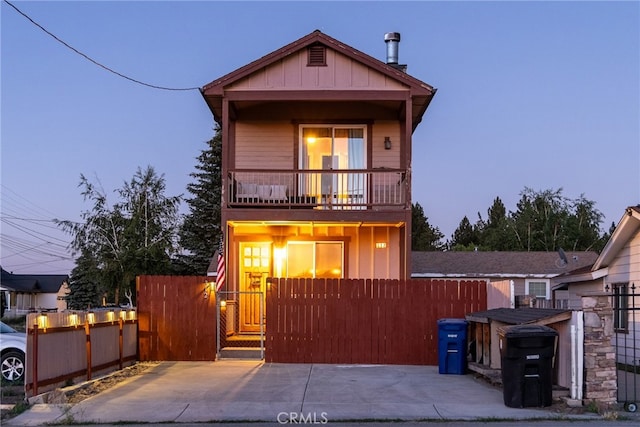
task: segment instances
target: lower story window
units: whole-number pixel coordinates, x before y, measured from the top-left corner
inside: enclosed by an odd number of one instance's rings
[[[618,283],[613,285],[613,290],[614,330],[623,332],[628,330],[628,312],[629,306],[628,283]]]
[[[342,242],[288,242],[287,247],[287,277],[294,278],[340,278],[344,277],[344,258],[343,253],[344,251]]]

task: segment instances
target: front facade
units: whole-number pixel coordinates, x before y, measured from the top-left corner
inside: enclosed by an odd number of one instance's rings
[[[222,222],[226,260],[226,291],[264,292],[267,277],[310,278],[365,278],[402,279],[410,277],[411,194],[411,137],[435,93],[434,88],[410,76],[397,63],[398,33],[387,33],[388,62],[379,61],[318,31],[300,39],[204,86],[202,94],[222,130],[223,152]],[[250,330],[252,321],[245,319],[240,322]]]

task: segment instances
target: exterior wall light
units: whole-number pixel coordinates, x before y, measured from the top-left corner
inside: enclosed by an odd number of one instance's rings
[[[385,242],[376,242],[375,245],[376,249],[385,249],[387,247],[387,243]]]
[[[38,315],[37,322],[38,328],[42,329],[46,331],[47,327],[47,314],[45,313],[41,313]]]
[[[385,136],[384,143],[384,147],[386,150],[390,150],[392,148],[392,144],[390,138],[391,137]]]

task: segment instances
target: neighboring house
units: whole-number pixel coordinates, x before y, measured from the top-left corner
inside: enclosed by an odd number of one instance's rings
[[[558,291],[566,291],[570,301],[570,308],[581,309],[580,295],[590,292],[612,291],[625,293],[630,292],[632,285],[640,286],[640,206],[628,207],[602,251],[593,264],[579,270],[570,272],[554,278],[551,289]]]
[[[627,208],[601,253],[591,267],[553,278],[552,289],[567,293],[571,309],[581,309],[581,296],[593,293],[610,293],[613,309],[614,344],[617,350],[619,363],[639,367],[640,363],[640,314],[638,310],[640,306],[640,296],[637,291],[640,286],[640,206],[632,206]]]
[[[22,274],[14,274],[1,269],[0,290],[2,295],[3,315],[14,317],[15,316],[41,310],[46,311],[61,311],[66,309],[66,302],[63,297],[68,293],[68,275]]]
[[[552,285],[553,279],[564,273],[591,266],[599,255],[595,252],[519,252],[477,251],[463,252],[450,251],[446,252],[412,252],[412,277],[438,279],[455,278],[484,279],[488,280],[488,308],[530,306],[542,308],[568,308],[567,294],[553,292]]]
[[[222,132],[222,225],[226,263],[226,283],[223,292],[264,292],[267,277],[309,278],[409,278],[411,269],[411,172],[412,134],[422,119],[436,91],[433,87],[407,74],[405,66],[398,64],[399,33],[385,34],[387,61],[380,61],[318,31],[315,31],[204,86],[202,94]],[[247,296],[240,321],[242,331],[258,330],[258,303]]]

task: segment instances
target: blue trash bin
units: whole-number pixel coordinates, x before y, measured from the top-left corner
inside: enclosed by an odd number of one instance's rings
[[[439,374],[454,374],[463,375],[466,373],[467,361],[467,329],[468,321],[461,319],[440,319],[438,322],[438,348],[439,370]]]

